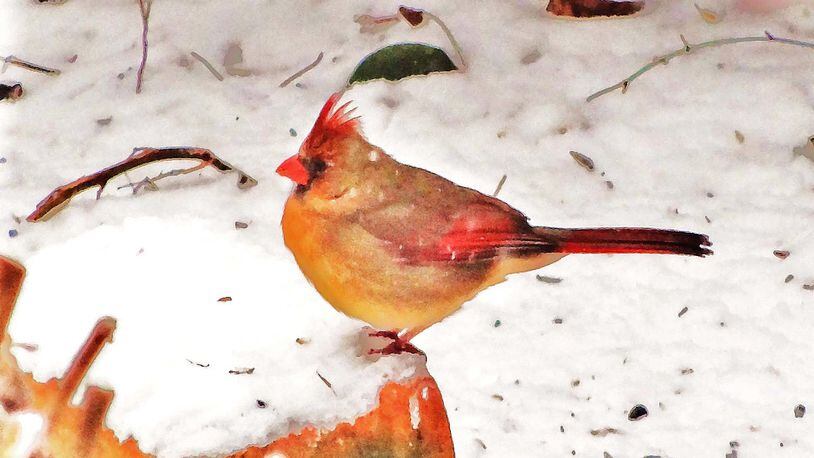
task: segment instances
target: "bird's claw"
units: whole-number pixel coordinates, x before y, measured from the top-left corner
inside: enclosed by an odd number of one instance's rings
[[[368,352],[369,355],[377,354],[382,356],[387,355],[396,355],[404,353],[420,354],[418,355],[427,356],[424,352],[407,341],[401,339],[397,331],[377,331],[369,333],[369,337],[382,337],[391,339],[394,341],[382,348],[378,349],[370,349]]]

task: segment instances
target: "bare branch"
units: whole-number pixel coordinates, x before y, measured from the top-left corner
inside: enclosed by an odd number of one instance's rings
[[[69,202],[71,198],[84,191],[95,186],[99,187],[97,194],[98,198],[108,181],[121,174],[150,163],[167,160],[192,159],[202,161],[199,165],[191,168],[168,172],[148,181],[189,173],[207,166],[211,166],[222,173],[236,172],[238,176],[238,187],[243,189],[255,186],[258,182],[250,176],[219,158],[208,149],[186,147],[188,148],[138,148],[126,159],[116,164],[57,188],[36,205],[36,209],[26,218],[29,223],[47,219],[54,215]]]
[[[730,38],[724,39],[713,40],[691,45],[683,36],[681,36],[684,46],[680,49],[656,58],[620,82],[594,93],[587,97],[586,102],[590,102],[595,99],[603,95],[619,89],[624,93],[632,82],[637,78],[648,71],[661,64],[666,64],[674,58],[689,54],[697,49],[709,47],[714,47],[738,43],[753,42],[768,42],[779,43],[809,48],[814,48],[814,43],[784,38],[776,37],[768,32],[763,36]]]

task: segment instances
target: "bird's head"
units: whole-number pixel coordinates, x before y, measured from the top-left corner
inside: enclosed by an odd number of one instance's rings
[[[351,170],[353,164],[356,151],[368,144],[361,135],[358,117],[350,117],[354,109],[348,110],[349,102],[337,107],[341,93],[335,93],[328,100],[323,107],[311,131],[305,139],[297,154],[290,157],[279,165],[276,171],[279,175],[289,178],[297,184],[299,189],[307,189],[315,182],[337,169]]]

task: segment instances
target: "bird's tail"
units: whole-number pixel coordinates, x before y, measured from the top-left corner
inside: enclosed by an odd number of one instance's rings
[[[714,253],[708,248],[712,244],[706,235],[682,231],[642,228],[603,228],[581,229],[565,229],[542,227],[538,227],[534,229],[537,234],[555,241],[556,252],[565,253],[640,253],[673,254],[699,256],[709,255]]]

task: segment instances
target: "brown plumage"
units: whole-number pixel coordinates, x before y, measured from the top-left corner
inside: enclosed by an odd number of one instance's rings
[[[531,226],[524,214],[495,198],[461,186],[428,171],[399,163],[363,137],[356,118],[351,118],[346,104],[335,110],[340,95],[335,94],[327,101],[299,152],[281,164],[277,172],[298,183],[286,204],[282,222],[284,240],[305,275],[328,302],[343,313],[367,322],[395,339],[383,352],[389,353],[415,349],[406,342],[420,331],[446,317],[485,288],[505,280],[505,275],[542,268],[570,253],[652,253],[703,256],[711,253],[707,236],[682,231],[636,228],[566,229]]]

